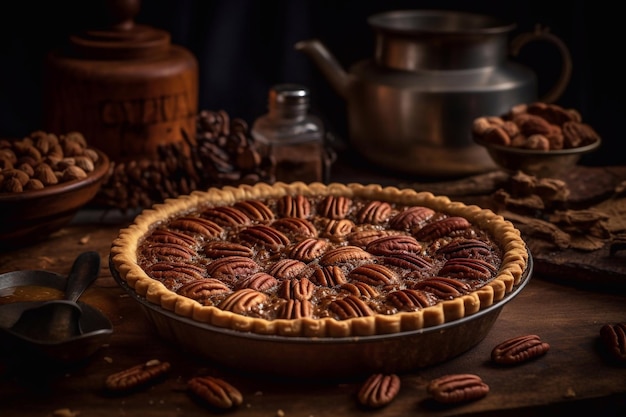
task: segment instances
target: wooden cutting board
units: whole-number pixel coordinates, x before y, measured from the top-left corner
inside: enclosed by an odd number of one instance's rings
[[[526,232],[525,226],[514,218],[509,218],[520,229],[534,259],[534,274],[556,280],[563,284],[579,286],[588,289],[626,291],[626,249],[616,244],[617,237],[607,238],[601,248],[594,250],[583,250],[571,248],[559,248],[549,241]],[[595,209],[606,213],[615,235],[621,234],[622,238],[626,236],[626,166],[610,167],[590,167],[578,166],[562,178],[569,190],[569,195],[565,204],[568,209],[576,210]],[[404,186],[448,196],[452,199],[499,211],[493,197],[496,191],[506,187],[511,176],[501,172],[494,172],[454,181],[431,183],[411,183]]]

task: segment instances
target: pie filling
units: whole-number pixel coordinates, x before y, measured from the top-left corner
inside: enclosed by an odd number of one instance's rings
[[[213,189],[170,200],[143,211],[128,228],[122,229],[112,246],[111,259],[121,279],[147,300],[179,315],[214,326],[267,335],[322,337],[368,336],[421,329],[453,321],[472,314],[499,301],[518,284],[529,262],[526,245],[513,225],[489,210],[467,205],[425,192],[375,185],[279,183]]]

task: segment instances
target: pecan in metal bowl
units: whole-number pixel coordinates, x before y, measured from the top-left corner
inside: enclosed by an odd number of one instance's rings
[[[573,109],[566,109],[554,104],[536,102],[528,104],[521,104],[513,107],[506,114],[499,116],[483,116],[475,119],[472,128],[472,134],[475,142],[485,148],[494,162],[504,170],[514,173],[518,171],[544,178],[557,178],[578,164],[582,156],[597,149],[601,144],[601,138],[591,126],[583,122],[580,113]]]

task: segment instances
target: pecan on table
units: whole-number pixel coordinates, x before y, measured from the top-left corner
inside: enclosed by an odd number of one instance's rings
[[[626,323],[613,323],[603,325],[600,330],[600,335],[602,342],[609,353],[615,360],[623,364],[626,364]]]
[[[108,391],[117,392],[127,392],[155,381],[170,370],[170,363],[160,361],[155,359],[142,364],[131,367],[108,376],[105,381],[105,387]]]
[[[489,387],[478,375],[470,374],[450,374],[431,380],[427,386],[427,393],[430,394],[435,401],[448,404],[459,403],[477,400],[487,395],[489,391]]]
[[[491,358],[493,362],[505,365],[513,365],[522,363],[546,354],[551,346],[547,343],[542,341],[538,335],[523,335],[506,340],[494,347],[491,353]]]
[[[400,378],[394,374],[387,374],[377,373],[370,376],[361,386],[358,392],[357,398],[360,404],[371,408],[380,408],[390,403],[397,395],[401,386]]]
[[[188,382],[188,388],[191,393],[202,399],[211,406],[222,409],[230,409],[238,406],[243,403],[243,396],[239,390],[224,380],[219,378],[208,376],[199,376],[191,378]]]

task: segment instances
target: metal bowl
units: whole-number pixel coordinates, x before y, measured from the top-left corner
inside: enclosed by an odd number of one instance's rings
[[[46,187],[40,190],[35,190],[16,193],[0,193],[0,212],[2,212],[2,222],[0,222],[0,250],[29,245],[47,238],[52,233],[69,223],[80,208],[90,201],[98,192],[109,169],[110,163],[107,155],[100,151],[96,151],[99,156],[95,169],[84,179],[70,181]]]
[[[517,285],[502,300],[470,316],[440,325],[414,331],[372,336],[335,338],[284,337],[243,332],[217,327],[180,316],[148,301],[133,290],[121,277],[110,257],[109,264],[114,279],[139,305],[158,335],[187,352],[206,358],[215,363],[242,372],[298,378],[353,378],[378,372],[395,373],[405,373],[447,361],[469,350],[485,338],[498,317],[503,307],[523,289],[530,279],[534,261],[529,253],[527,267]]]
[[[113,332],[112,322],[96,307],[80,301],[78,303],[82,310],[80,321],[82,334],[67,340],[34,342],[26,338],[17,337],[7,330],[19,319],[19,314],[25,308],[34,307],[49,299],[57,299],[46,295],[42,300],[35,300],[19,301],[0,305],[0,353],[4,359],[13,362],[29,361],[54,365],[79,362],[90,357],[109,342]],[[0,295],[19,287],[25,286],[42,287],[42,290],[51,289],[64,292],[67,284],[67,277],[58,273],[42,270],[22,270],[0,274]]]
[[[520,171],[541,178],[558,178],[577,165],[581,157],[585,154],[595,150],[600,146],[602,141],[598,140],[588,145],[575,148],[545,151],[539,150],[533,150],[495,144],[487,142],[478,137],[474,137],[475,142],[481,146],[485,147],[493,161],[500,167],[506,171],[513,173]]]

